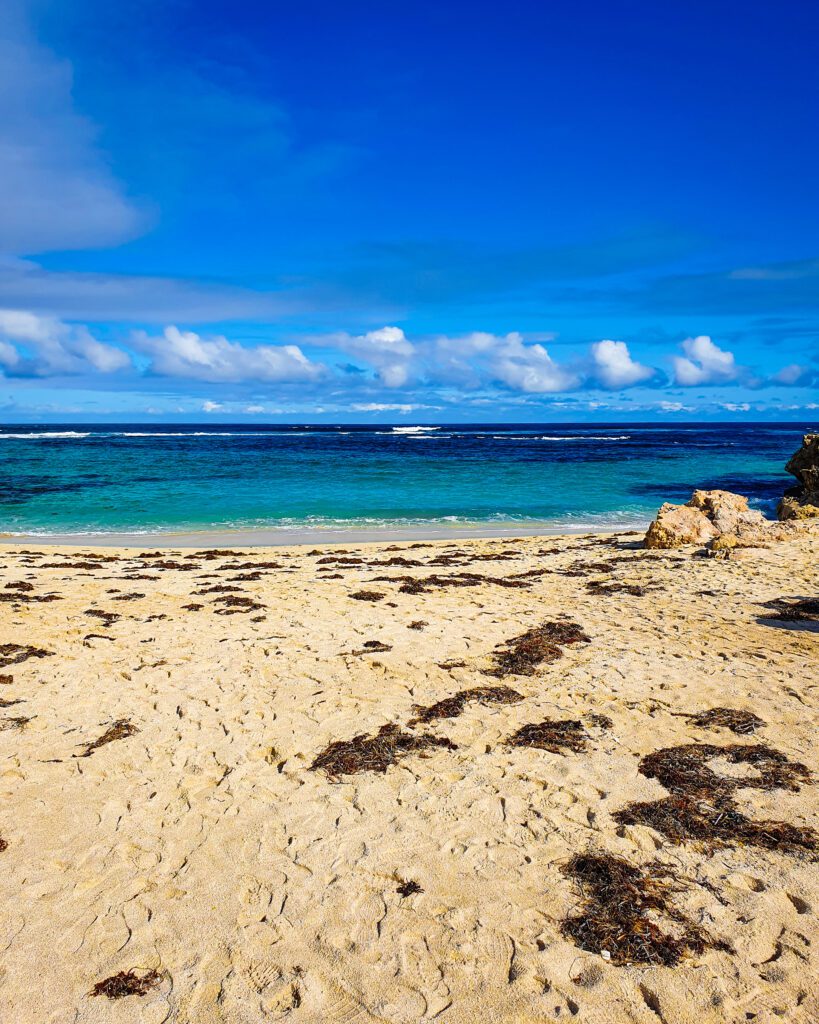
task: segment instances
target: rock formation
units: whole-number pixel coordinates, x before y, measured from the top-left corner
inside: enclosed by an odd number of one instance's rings
[[[780,501],[777,512],[779,520],[795,520],[819,517],[819,434],[806,434],[803,439],[802,447],[793,455],[786,465],[786,471],[792,474],[798,481],[798,486],[788,490]]]
[[[665,504],[660,508],[656,520],[651,523],[645,538],[645,545],[649,548],[673,548],[689,544],[704,544],[715,541],[719,538],[734,537],[736,544],[726,540],[720,546],[724,548],[764,541],[763,534],[769,524],[761,512],[749,509],[747,497],[721,490],[696,490],[689,501],[683,505]]]

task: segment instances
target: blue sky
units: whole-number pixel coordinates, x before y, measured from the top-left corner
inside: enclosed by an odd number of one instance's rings
[[[4,421],[115,420],[435,420],[819,419],[819,7],[809,2],[534,3],[218,2],[214,0],[6,0],[0,25],[0,416]]]

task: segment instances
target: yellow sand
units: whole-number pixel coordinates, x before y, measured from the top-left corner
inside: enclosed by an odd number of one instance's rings
[[[187,558],[188,550],[165,556],[198,569],[152,571],[129,550],[91,570],[40,567],[45,563],[83,562],[79,549],[0,548],[0,583],[31,582],[29,597],[58,594],[52,603],[0,603],[0,644],[34,645],[54,653],[4,668],[0,699],[22,701],[1,709],[0,900],[0,1018],[1,1024],[339,1022],[601,1022],[804,1022],[819,1020],[819,869],[811,860],[745,846],[711,851],[673,844],[649,828],[617,825],[611,815],[631,801],[663,798],[667,791],[637,771],[641,755],[680,743],[768,743],[798,762],[818,764],[819,634],[811,627],[760,620],[766,599],[817,596],[818,537],[810,534],[728,562],[638,549],[633,535],[361,546],[344,557],[429,559],[444,552],[466,552],[454,567],[321,566],[309,549],[248,549],[248,557]],[[562,937],[559,923],[581,907],[581,893],[560,870],[574,853],[590,849],[672,868],[681,886],[674,905],[734,951],[691,956],[677,967],[618,966]],[[503,682],[526,698],[514,705],[468,704],[462,716],[415,729],[451,739],[458,748],[411,755],[382,774],[363,773],[335,782],[309,766],[328,743],[411,719],[413,704],[429,704],[466,688]],[[566,616],[591,637],[530,676],[486,677],[493,648],[530,627]],[[524,723],[579,717],[594,712],[611,717],[611,730],[591,730],[587,752],[560,754],[503,744]],[[740,790],[737,803],[745,814],[819,829],[819,785],[796,792]],[[413,595],[372,577],[473,572],[501,578],[543,567],[550,571],[519,590],[486,583]],[[677,714],[715,706],[752,710],[768,723],[754,737],[702,729]],[[121,971],[161,975],[149,994],[114,1000],[89,994],[96,983]],[[214,594],[193,593],[218,584],[237,586],[265,609],[219,616]],[[644,596],[590,593],[585,584],[594,578],[652,586]],[[77,757],[116,720],[129,720],[139,732]],[[279,562],[257,581],[229,582],[251,570],[219,571],[226,563]],[[349,598],[361,588],[386,594],[377,604]],[[513,559],[470,562],[475,554],[505,550]],[[93,608],[121,615],[110,627],[86,613]],[[368,639],[391,645],[389,652],[359,654]],[[424,892],[402,898],[400,880],[414,880]],[[587,568],[612,559],[614,570]]]

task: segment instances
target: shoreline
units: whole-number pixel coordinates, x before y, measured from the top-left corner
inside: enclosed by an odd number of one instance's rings
[[[144,548],[147,544],[154,547],[199,549],[232,545],[259,548],[295,547],[320,544],[339,545],[348,544],[359,545],[386,542],[408,543],[417,541],[482,540],[615,534],[643,531],[649,526],[646,522],[618,525],[570,527],[566,526],[518,528],[513,524],[495,527],[456,525],[449,527],[417,527],[374,529],[324,529],[210,530],[150,533],[120,532],[115,533],[61,534],[0,534],[0,546],[32,545],[67,547]]]

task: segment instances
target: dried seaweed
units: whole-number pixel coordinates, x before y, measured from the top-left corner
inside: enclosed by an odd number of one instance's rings
[[[117,601],[128,601],[135,600],[144,599],[146,595],[141,593],[132,593],[122,594],[112,598],[112,600]]]
[[[24,717],[15,717],[0,719],[0,732],[16,729],[22,729],[31,719],[28,717]]]
[[[407,628],[418,631],[423,630],[429,623],[424,620],[414,620],[408,624]]]
[[[0,853],[5,851],[8,847],[7,841],[0,835]]]
[[[733,797],[738,789],[749,788],[768,791],[776,789],[799,790],[800,784],[810,782],[811,774],[805,765],[791,761],[782,753],[762,744],[748,745],[735,744],[724,746],[689,744],[657,751],[640,760],[639,771],[650,778],[654,778],[670,792],[670,797],[655,801],[632,803],[613,816],[620,824],[648,825],[675,843],[696,842],[708,848],[748,844],[792,854],[819,851],[819,836],[813,829],[792,826],[784,822],[750,820],[738,810]],[[756,776],[727,776],[717,774],[707,763],[716,758],[723,758],[733,765],[746,766],[756,771]]]
[[[507,745],[517,747],[533,747],[556,753],[564,753],[566,749],[576,752],[585,751],[588,735],[581,720],[547,720],[537,723],[531,723],[523,726],[506,741]]]
[[[33,584],[23,581],[17,582],[9,582],[5,584],[5,589],[10,590],[15,590],[28,593],[34,590]]]
[[[105,745],[116,740],[127,738],[135,734],[139,731],[128,719],[121,719],[116,721],[96,740],[86,745],[84,751],[79,755],[74,755],[81,757],[88,757],[96,750]]]
[[[264,610],[266,606],[248,597],[240,597],[230,594],[216,598],[214,603],[218,603],[224,606],[216,609],[214,614],[223,615],[228,615],[244,613],[249,613],[253,611]]]
[[[528,586],[527,578],[530,574],[521,574],[521,578],[514,578],[494,577],[468,572],[445,575],[434,574],[424,577],[415,577],[407,575],[374,577],[372,582],[402,583],[398,592],[410,594],[421,594],[430,592],[435,589],[472,587],[483,584],[492,584],[507,588],[524,588]],[[533,570],[532,573],[539,575],[542,570]]]
[[[0,685],[9,685],[13,683],[13,676],[10,674],[4,673],[0,675]]]
[[[628,583],[621,581],[601,581],[593,580],[586,583],[586,587],[592,594],[599,595],[604,595],[616,593],[623,593],[633,596],[644,596],[650,588],[641,585]]]
[[[369,653],[373,653],[388,652],[392,650],[392,646],[384,643],[378,640],[369,640],[363,642],[363,649],[351,652],[357,656]]]
[[[775,614],[768,617],[776,620],[790,622],[808,622],[819,621],[819,598],[795,599],[779,598],[764,603],[763,607],[774,610]]]
[[[419,894],[424,892],[423,888],[414,880],[408,880],[396,879],[400,882],[396,890],[402,898],[406,898],[412,895]]]
[[[104,626],[108,627],[121,618],[119,614],[102,610],[94,609],[89,609],[85,611],[85,615],[97,618],[101,621]]]
[[[457,717],[461,714],[468,703],[478,702],[483,703],[513,704],[522,700],[523,696],[511,688],[504,686],[478,687],[461,691],[430,706],[413,705],[415,717],[407,724],[411,727],[421,723],[426,723],[440,719],[449,719]]]
[[[580,642],[591,642],[589,638],[577,623],[566,621],[546,622],[508,641],[492,655],[496,667],[488,673],[500,677],[511,674],[532,676],[540,664],[556,660],[562,656],[561,647]]]
[[[43,658],[53,655],[53,652],[31,646],[12,643],[0,644],[0,667],[5,667],[10,665],[19,664],[31,658]]]
[[[350,594],[349,597],[355,600],[373,602],[381,601],[385,596],[384,594],[377,592],[366,590],[361,590]]]
[[[139,976],[132,971],[118,973],[97,983],[91,991],[91,995],[96,996],[103,995],[110,999],[117,999],[133,995],[144,996],[161,981],[161,975],[153,969]]]
[[[731,950],[727,943],[716,941],[672,905],[671,897],[679,888],[670,869],[657,863],[638,868],[612,855],[587,853],[574,855],[562,871],[577,883],[583,903],[581,912],[565,919],[561,925],[561,932],[583,950],[606,955],[610,962],[619,965],[632,963],[675,966],[687,955],[699,955],[708,948]],[[658,917],[671,923],[672,931],[664,931],[657,922]]]
[[[349,740],[335,741],[317,756],[309,770],[323,770],[332,780],[344,775],[365,772],[384,772],[403,757],[437,747],[453,750],[458,748],[449,740],[425,734],[416,735],[402,731],[398,725],[390,723],[381,727],[375,735],[360,734]]]
[[[703,728],[727,728],[736,734],[741,735],[753,734],[756,729],[763,727],[766,723],[753,713],[743,710],[718,707],[686,715],[694,725]]]
[[[192,611],[197,611],[203,609],[204,605],[197,603],[190,603],[182,606],[183,610]]]

